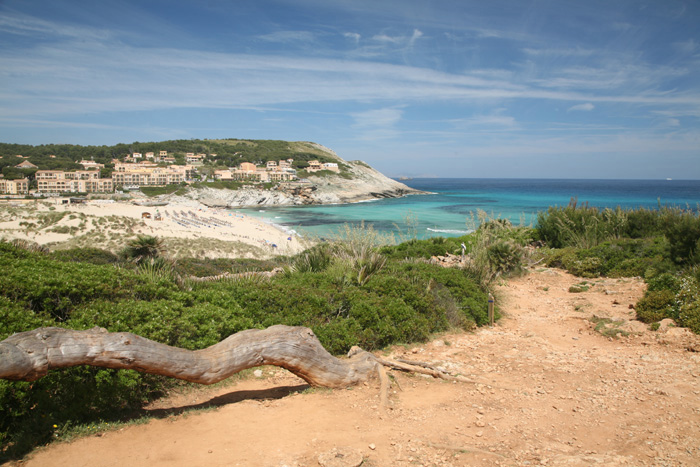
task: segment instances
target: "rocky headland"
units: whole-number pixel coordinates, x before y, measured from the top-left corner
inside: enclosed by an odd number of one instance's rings
[[[364,162],[360,161],[345,161],[333,151],[315,143],[314,146],[343,165],[345,169],[340,175],[325,171],[322,175],[309,175],[304,183],[280,183],[278,187],[268,190],[253,186],[236,190],[205,188],[191,189],[184,195],[166,195],[162,197],[181,202],[189,200],[194,200],[211,207],[241,207],[283,205],[340,204],[360,202],[384,198],[395,198],[413,194],[424,194],[425,192],[411,188],[382,174]]]

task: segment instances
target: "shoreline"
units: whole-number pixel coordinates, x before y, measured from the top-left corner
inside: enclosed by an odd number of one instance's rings
[[[35,242],[53,250],[77,247],[94,247],[116,252],[130,240],[138,235],[152,235],[163,239],[171,255],[175,257],[182,256],[267,258],[280,255],[292,255],[304,250],[307,242],[301,239],[298,235],[234,210],[208,207],[194,200],[186,202],[170,202],[166,205],[148,206],[140,205],[133,201],[93,200],[72,204],[59,204],[60,199],[42,200],[12,200],[0,203],[0,239],[9,240],[20,239]]]

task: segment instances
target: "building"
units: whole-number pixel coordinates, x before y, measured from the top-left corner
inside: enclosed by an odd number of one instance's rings
[[[268,161],[264,168],[256,166],[255,164],[248,162],[241,163],[238,168],[225,170],[216,170],[213,176],[218,180],[243,180],[260,182],[283,181],[289,181],[297,179],[296,171],[290,167],[281,167],[274,161]]]
[[[316,160],[312,160],[314,161],[309,161],[309,166],[306,170],[310,173],[326,170],[332,171],[338,173],[340,171],[339,167],[337,163],[321,163]]]
[[[42,193],[105,193],[114,191],[113,183],[111,178],[100,178],[99,171],[93,170],[88,170],[68,172],[60,170],[38,170],[35,175],[37,182],[37,192]]]
[[[94,169],[98,170],[105,167],[105,165],[100,163],[98,163],[92,160],[84,160],[84,159],[77,163],[81,165],[82,165],[84,169],[88,170],[89,169]]]
[[[115,164],[115,169],[112,175],[112,179],[115,186],[135,187],[146,186],[162,186],[170,184],[177,184],[191,179],[195,169],[193,166],[187,165],[184,166],[172,165],[165,167],[160,167],[154,163],[145,163],[134,164],[124,163]]]
[[[202,164],[206,155],[204,154],[199,154],[187,153],[186,158],[187,165],[188,164]]]
[[[5,179],[0,176],[0,194],[11,195],[24,195],[29,193],[29,182],[27,178],[13,180],[9,180]]]
[[[38,167],[27,160],[26,160],[16,165],[15,168],[22,169],[38,169]],[[18,156],[21,157],[23,156]]]
[[[327,170],[339,173],[340,170],[338,164],[336,163],[326,163],[322,164],[324,170]]]

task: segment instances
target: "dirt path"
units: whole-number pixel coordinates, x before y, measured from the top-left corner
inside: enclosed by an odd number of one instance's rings
[[[313,466],[358,465],[353,459],[364,459],[363,466],[619,465],[642,466],[700,465],[700,339],[679,328],[652,332],[632,320],[635,311],[629,308],[644,292],[641,281],[610,279],[594,281],[587,292],[571,293],[569,287],[582,281],[558,270],[542,269],[498,287],[501,306],[507,316],[494,328],[479,329],[476,333],[447,335],[426,345],[393,348],[392,355],[433,362],[485,384],[451,383],[418,376],[396,375],[389,411],[379,410],[378,384],[338,391],[307,389],[302,381],[276,368],[265,368],[261,378],[253,378],[225,387],[172,398],[152,409],[157,416],[168,406],[183,408],[214,404],[218,409],[168,417],[41,450],[28,458],[27,466]],[[613,340],[594,330],[593,316],[623,323],[607,326],[640,333]]]

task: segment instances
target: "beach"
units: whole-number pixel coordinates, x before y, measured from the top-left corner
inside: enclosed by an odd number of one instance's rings
[[[93,247],[117,252],[131,239],[139,235],[148,235],[162,238],[171,257],[191,256],[217,258],[223,257],[268,258],[280,255],[292,255],[304,250],[307,242],[292,233],[288,233],[270,224],[238,212],[223,209],[209,208],[194,201],[156,206],[146,206],[128,202],[109,200],[89,200],[79,203],[64,203],[62,199],[42,200],[12,200],[0,203],[0,239],[9,240],[20,239],[38,243],[52,249],[64,249],[76,247]]]

